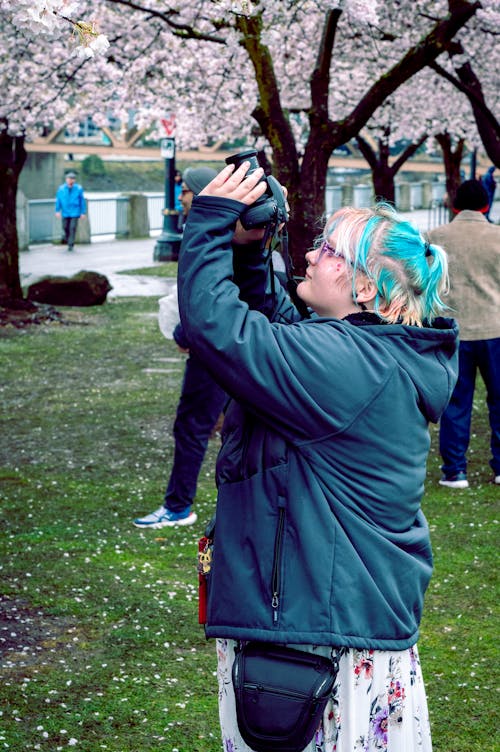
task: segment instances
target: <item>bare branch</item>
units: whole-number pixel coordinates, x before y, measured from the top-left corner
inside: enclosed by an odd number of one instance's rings
[[[420,138],[408,145],[392,164],[392,169],[395,174],[401,169],[402,165],[406,163],[416,152],[420,147],[428,138],[428,133],[423,133]]]

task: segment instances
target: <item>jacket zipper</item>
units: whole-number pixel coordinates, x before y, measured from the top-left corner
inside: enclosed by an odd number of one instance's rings
[[[278,623],[278,612],[280,601],[280,588],[281,584],[280,571],[285,518],[285,513],[284,500],[279,499],[281,504],[278,511],[278,522],[275,540],[273,565],[272,574],[272,598],[271,603],[273,611],[273,623]]]
[[[269,694],[277,694],[280,696],[285,696],[295,698],[299,698],[310,697],[306,693],[302,693],[298,691],[286,690],[283,688],[277,689],[250,682],[244,682],[244,688],[251,691],[261,692],[265,692]],[[312,694],[311,699],[316,700],[321,694],[325,685],[330,681],[329,677],[325,677],[319,686],[317,686]]]
[[[265,686],[258,684],[244,682],[244,688],[251,691],[260,692],[264,692],[268,694],[277,694],[282,697],[303,698],[308,697],[308,695],[304,693],[291,691],[292,690],[279,689],[275,689]]]

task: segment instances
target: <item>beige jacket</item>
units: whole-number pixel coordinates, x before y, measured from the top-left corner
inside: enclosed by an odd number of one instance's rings
[[[450,295],[445,301],[451,308],[450,315],[457,319],[460,329],[460,340],[494,339],[500,337],[500,226],[489,223],[479,211],[463,210],[448,224],[437,227],[428,233],[431,242],[442,246],[449,253]]]

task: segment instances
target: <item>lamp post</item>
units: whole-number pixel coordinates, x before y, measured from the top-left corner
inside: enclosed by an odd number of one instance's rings
[[[175,208],[174,183],[175,171],[175,140],[172,136],[171,138],[165,138],[161,140],[161,155],[165,160],[165,207],[163,210],[163,226],[161,235],[159,236],[155,245],[153,257],[153,261],[177,261],[181,242],[182,235],[177,231],[178,223],[178,212]]]

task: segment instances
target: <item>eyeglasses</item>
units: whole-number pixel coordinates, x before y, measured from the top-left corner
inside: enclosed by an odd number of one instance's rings
[[[325,240],[320,247],[319,250],[318,261],[326,253],[329,257],[333,257],[345,259],[345,257],[338,249],[334,248]]]
[[[188,193],[192,193],[191,189],[185,188],[184,187],[181,191],[181,195],[187,194]]]

